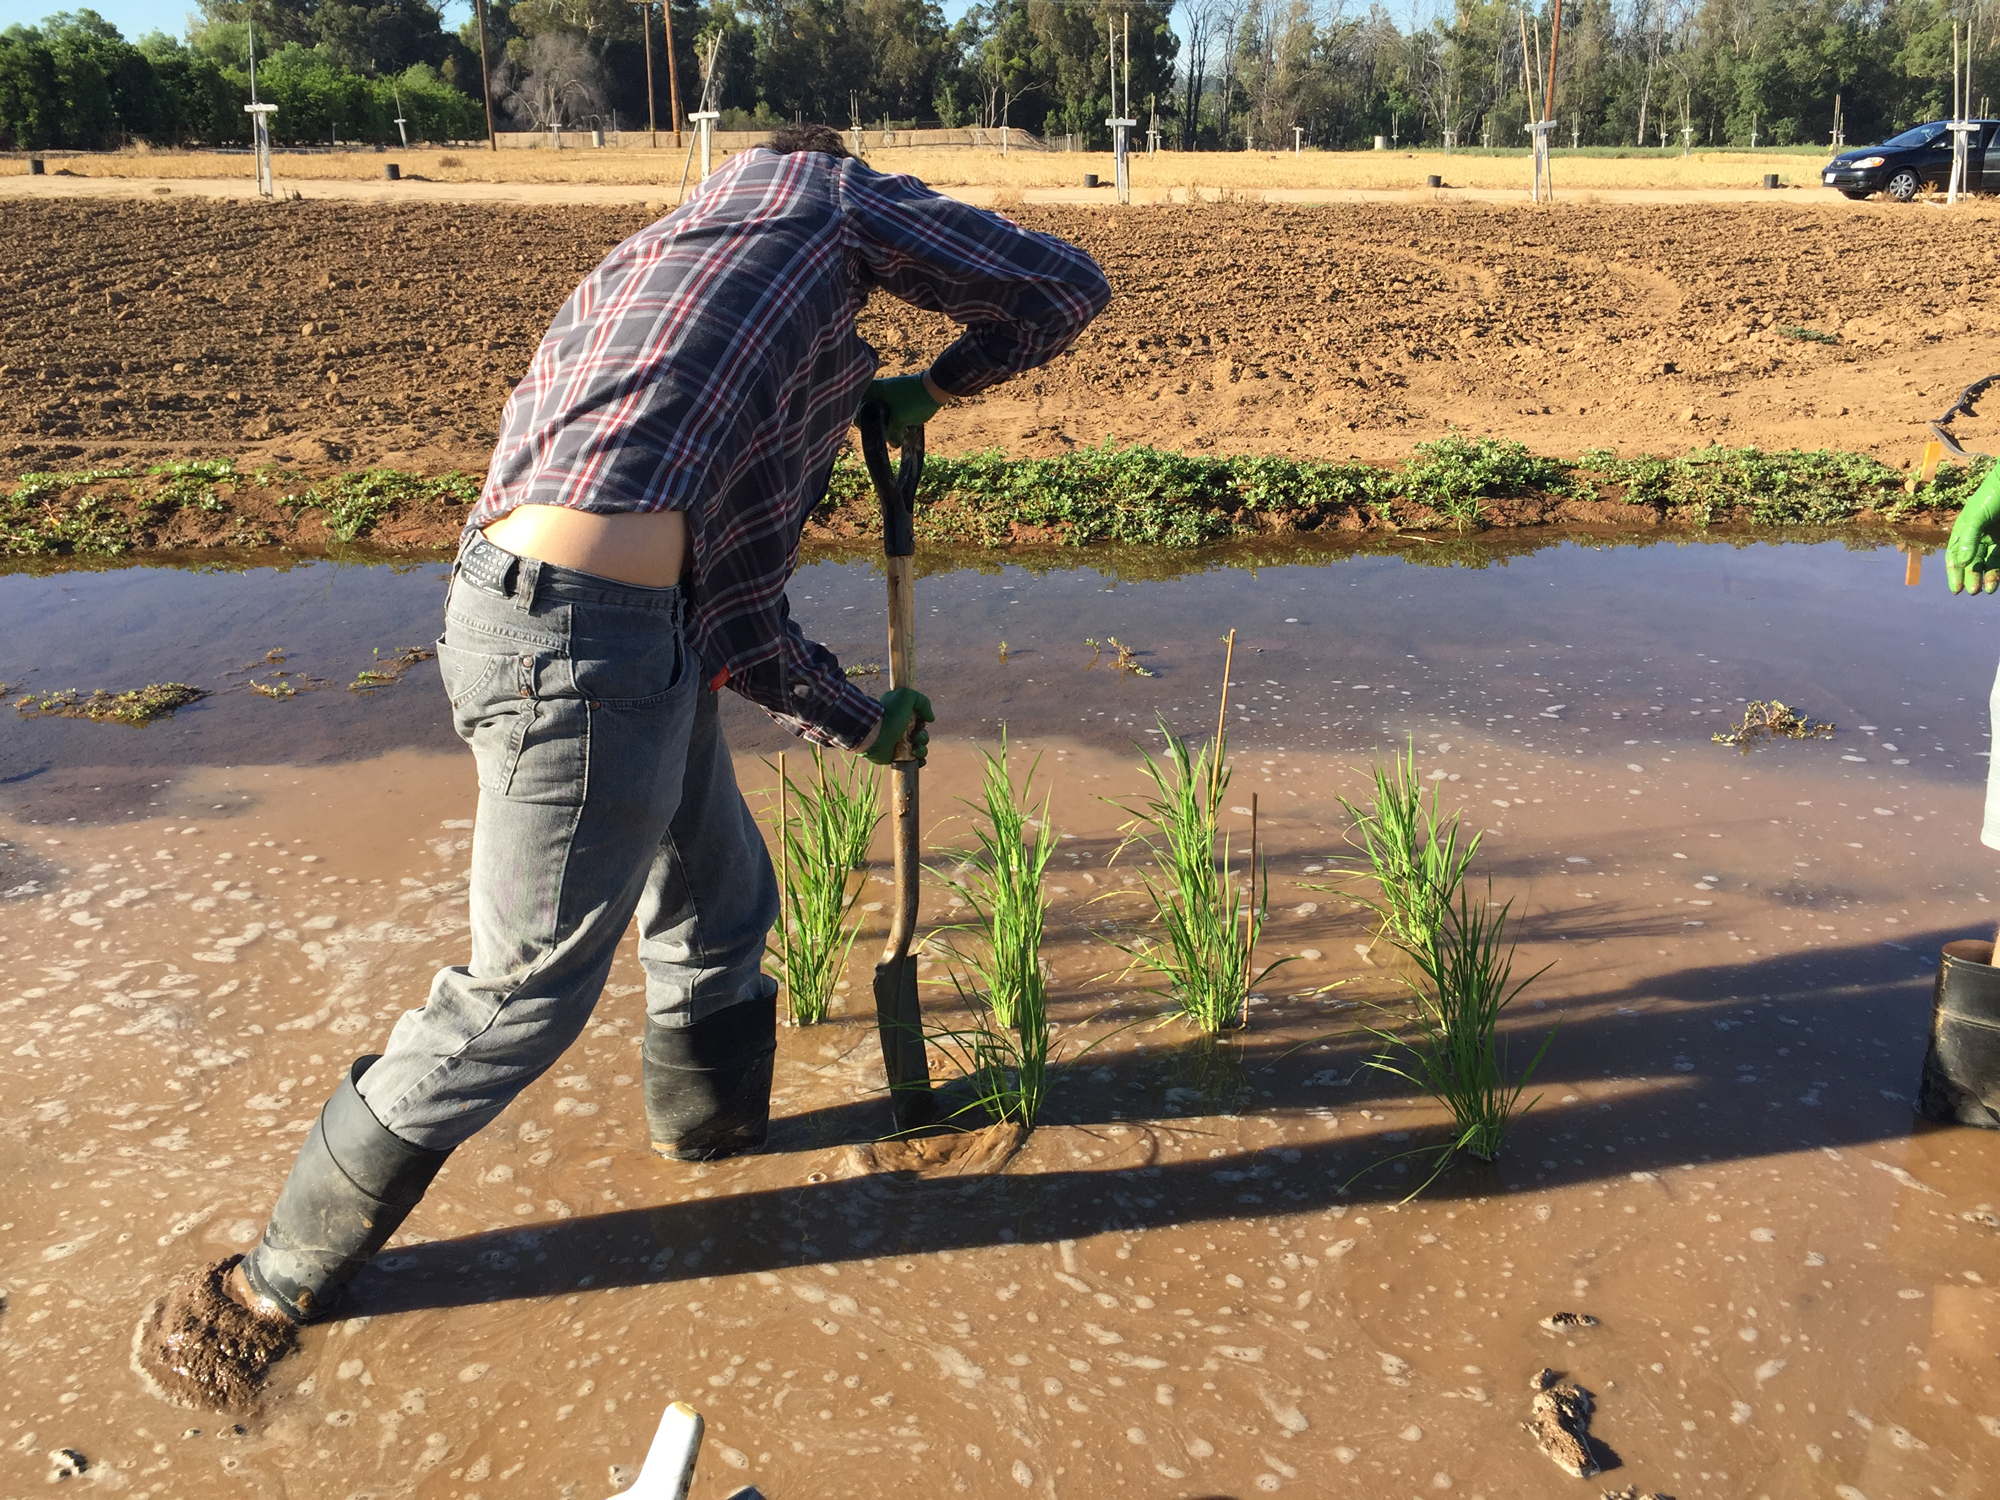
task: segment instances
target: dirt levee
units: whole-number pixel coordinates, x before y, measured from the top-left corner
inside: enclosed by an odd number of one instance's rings
[[[1575,205],[1546,210],[1487,205],[1014,208],[1015,218],[1085,245],[1110,273],[1115,302],[1062,361],[937,419],[932,442],[946,452],[993,446],[1028,455],[1111,438],[1206,450],[1395,458],[1452,424],[1570,454],[1594,446],[1669,452],[1715,442],[1864,449],[1900,461],[1954,389],[1985,371],[1999,317],[1986,286],[1993,218],[1983,210]],[[485,466],[504,398],[562,299],[605,251],[648,219],[644,208],[0,200],[0,232],[15,251],[0,278],[0,458],[17,470],[196,454],[284,458],[318,469],[389,463],[428,472]],[[890,369],[928,360],[950,336],[945,321],[877,297],[863,324]]]

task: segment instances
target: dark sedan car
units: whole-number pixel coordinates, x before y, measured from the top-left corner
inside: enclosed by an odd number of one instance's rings
[[[1881,144],[1845,151],[1835,156],[1822,171],[1822,183],[1857,201],[1879,191],[1900,202],[1911,202],[1925,187],[1947,188],[1953,160],[1952,136],[1946,121],[1934,121],[1914,127]],[[2000,193],[2000,121],[1977,120],[1978,131],[1968,138],[1967,191]]]

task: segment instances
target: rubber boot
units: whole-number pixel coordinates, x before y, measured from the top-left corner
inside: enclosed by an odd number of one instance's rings
[[[376,1056],[359,1058],[323,1109],[300,1152],[260,1243],[241,1264],[253,1293],[272,1302],[298,1323],[308,1323],[328,1318],[353,1276],[387,1241],[419,1201],[450,1153],[411,1146],[382,1125],[355,1087]]]
[[[1993,944],[1966,939],[1943,945],[1934,991],[1931,1035],[1916,1105],[1917,1113],[1936,1121],[2000,1130],[2000,968],[1992,967]]]
[[[654,1149],[662,1155],[683,1162],[712,1160],[759,1149],[767,1137],[776,1041],[775,997],[740,1002],[684,1028],[661,1027],[648,1019],[642,1049],[645,1104]]]

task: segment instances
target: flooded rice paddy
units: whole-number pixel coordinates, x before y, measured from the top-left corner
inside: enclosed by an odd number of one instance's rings
[[[2000,869],[1977,842],[1999,621],[1990,604],[1904,586],[1903,556],[1822,543],[1596,548],[1569,544],[1477,569],[1378,557],[1130,582],[1098,569],[937,572],[920,583],[920,675],[941,713],[923,820],[940,865],[970,835],[959,805],[1002,726],[1054,796],[1052,964],[1065,1067],[1043,1124],[1003,1176],[922,1181],[871,1172],[857,1147],[887,1127],[866,987],[889,872],[879,849],[846,1007],[829,1026],[782,1033],[772,1147],[748,1160],[689,1168],[650,1155],[636,1084],[643,980],[628,949],[583,1042],[453,1161],[389,1252],[357,1281],[348,1319],[309,1332],[261,1416],[239,1424],[158,1404],[126,1366],[133,1328],[170,1272],[250,1245],[324,1095],[461,950],[473,785],[428,663],[365,695],[356,675],[437,631],[443,565],[0,577],[8,693],[188,681],[216,694],[148,728],[8,716],[0,730],[0,1346],[0,1488],[40,1489],[56,1447],[84,1455],[82,1482],[134,1495],[596,1497],[628,1484],[666,1401],[689,1400],[710,1424],[698,1496],[755,1481],[766,1494],[1522,1496],[1622,1490],[1695,1497],[1975,1496],[2000,1472],[2000,1139],[1912,1118],[1938,945],[2000,921]],[[1557,1028],[1525,1116],[1496,1167],[1460,1166],[1405,1202],[1441,1112],[1364,1061],[1399,978],[1338,876],[1346,796],[1408,739],[1424,772],[1486,832],[1480,871],[1520,917],[1518,974],[1542,968],[1511,1023],[1517,1060]],[[1126,974],[1110,941],[1145,915],[1117,833],[1156,720],[1206,733],[1233,625],[1231,818],[1246,833],[1252,793],[1271,867],[1270,977],[1239,1045],[1197,1047]],[[881,580],[867,564],[822,562],[800,574],[794,612],[849,663],[881,660]],[[1521,1431],[1544,1366],[1593,1392],[1605,1475],[1566,1479]],[[1839,727],[1835,737],[1738,753],[1709,739],[1773,696]],[[743,785],[771,788],[775,732],[731,709]],[[942,881],[925,893],[927,925],[954,919]],[[1113,635],[1152,676],[1116,670]]]

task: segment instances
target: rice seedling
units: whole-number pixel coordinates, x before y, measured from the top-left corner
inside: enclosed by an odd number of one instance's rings
[[[1005,736],[998,754],[985,754],[980,802],[973,804],[977,849],[971,856],[965,880],[946,880],[972,910],[972,920],[951,929],[960,936],[947,947],[951,983],[971,1017],[970,1025],[931,1032],[929,1042],[953,1061],[972,1089],[972,1101],[965,1109],[983,1112],[995,1125],[1011,1121],[1032,1129],[1046,1095],[1052,1052],[1047,983],[1041,952],[1048,901],[1044,889],[1045,870],[1056,845],[1045,793],[1038,817],[1030,817],[1029,790],[1040,762],[1032,763],[1017,789],[1008,769]]]
[[[1219,813],[1229,780],[1224,724],[1234,635],[1231,631],[1216,736],[1199,752],[1159,721],[1166,748],[1164,761],[1142,749],[1143,768],[1155,791],[1138,808],[1120,807],[1132,816],[1119,851],[1135,843],[1151,856],[1156,874],[1142,877],[1142,885],[1156,909],[1163,940],[1120,946],[1136,966],[1154,973],[1180,1016],[1209,1036],[1240,1029],[1246,1024],[1249,992],[1288,958],[1257,969],[1254,955],[1268,906],[1268,872],[1257,859],[1254,807],[1248,864],[1248,889],[1239,888],[1230,873],[1232,843],[1219,829]]]
[[[1521,1105],[1521,1097],[1553,1040],[1552,1028],[1519,1074],[1510,1074],[1507,1048],[1497,1029],[1504,1011],[1547,967],[1516,982],[1512,978],[1513,947],[1506,943],[1505,930],[1511,905],[1476,899],[1461,886],[1427,941],[1409,950],[1421,976],[1408,982],[1418,1003],[1405,1029],[1366,1028],[1384,1047],[1369,1065],[1403,1079],[1435,1097],[1452,1113],[1454,1136],[1440,1147],[1424,1149],[1437,1157],[1430,1177],[1414,1191],[1421,1193],[1461,1149],[1486,1162],[1497,1158],[1513,1119],[1540,1099]]]
[[[856,755],[848,759],[846,772],[829,776],[824,751],[814,749],[817,794],[824,803],[834,843],[830,846],[841,870],[860,870],[867,867],[869,846],[882,817],[880,782],[871,763]]]
[[[1482,834],[1475,832],[1461,844],[1460,812],[1440,813],[1440,791],[1434,784],[1427,799],[1416,769],[1415,745],[1411,741],[1387,768],[1378,763],[1373,769],[1374,797],[1365,809],[1342,798],[1340,802],[1352,821],[1349,843],[1358,839],[1368,869],[1356,873],[1375,882],[1380,899],[1361,898],[1380,920],[1376,941],[1385,936],[1412,955],[1432,944],[1447,912],[1451,909],[1479,846]]]
[[[766,956],[785,991],[792,1025],[813,1025],[825,1019],[861,924],[852,917],[862,889],[851,873],[865,865],[868,844],[880,815],[878,785],[870,772],[859,765],[829,777],[824,753],[815,749],[815,779],[802,786],[790,778],[783,753],[778,758],[780,913]]]

